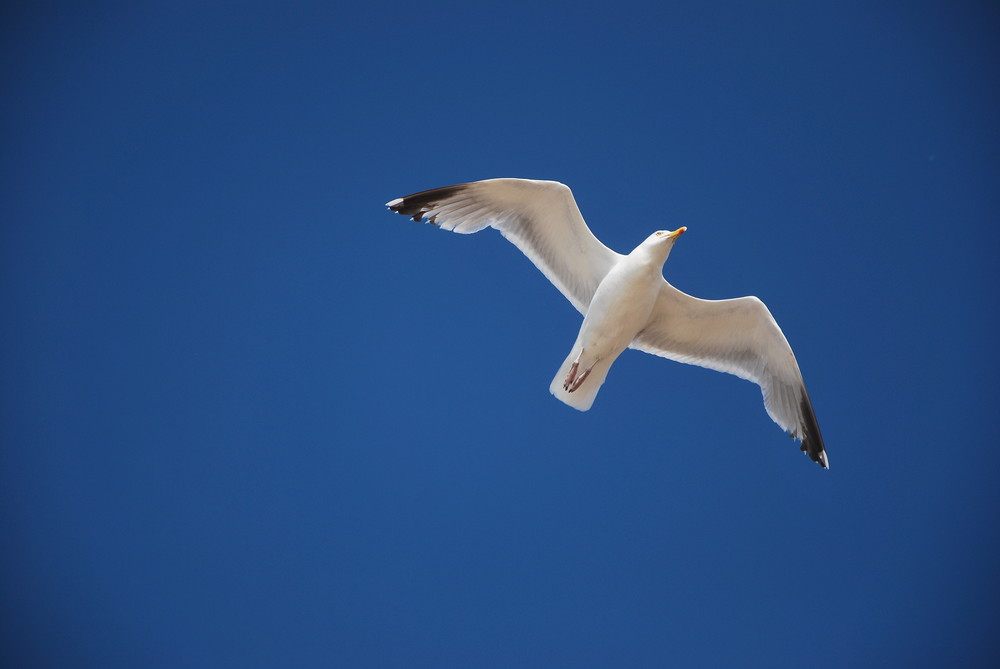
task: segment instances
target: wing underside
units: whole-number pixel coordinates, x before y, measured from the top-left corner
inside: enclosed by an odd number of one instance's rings
[[[387,205],[390,209],[418,221],[425,220],[444,229],[464,234],[474,233],[492,226],[522,251],[581,313],[585,313],[596,288],[613,265],[622,257],[601,243],[588,228],[568,187],[558,182],[517,179],[494,179],[428,190],[391,201]]]
[[[785,337],[765,305],[754,296],[724,300],[702,300],[683,293],[664,280],[648,326],[630,344],[633,348],[676,361],[700,366],[735,375],[760,385],[767,413],[783,429],[802,442],[801,449],[823,467],[828,467],[828,459],[813,409],[794,355]]]

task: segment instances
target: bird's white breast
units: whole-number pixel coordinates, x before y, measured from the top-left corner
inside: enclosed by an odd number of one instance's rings
[[[604,355],[616,355],[624,350],[648,321],[657,297],[662,279],[660,266],[653,266],[643,258],[633,254],[622,259],[606,276],[597,289],[591,302],[580,331],[579,343],[587,350]]]

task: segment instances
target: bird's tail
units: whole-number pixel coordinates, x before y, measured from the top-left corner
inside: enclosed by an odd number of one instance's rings
[[[571,366],[581,352],[575,347],[561,366],[550,385],[550,392],[559,400],[572,407],[581,411],[586,411],[590,409],[599,391],[605,380],[611,365],[614,361],[614,357],[603,358],[594,363],[589,374],[574,392],[569,392],[563,387]],[[585,370],[581,368],[578,374],[583,374]]]

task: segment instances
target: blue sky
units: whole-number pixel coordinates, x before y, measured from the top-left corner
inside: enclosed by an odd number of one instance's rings
[[[996,9],[985,3],[500,3],[175,3],[13,4],[3,9],[0,182],[0,645],[8,667],[748,667],[984,666],[1000,662],[994,622],[1000,614],[998,489],[990,458],[996,438],[1000,147]],[[516,249],[490,230],[466,238],[412,222],[384,210],[386,200],[422,189],[505,175],[569,183],[591,228],[608,246],[625,253],[655,229],[689,227],[664,267],[669,281],[705,299],[755,294],[767,303],[797,353],[830,454],[831,471],[818,468],[766,417],[757,388],[736,378],[628,351],[616,364],[592,411],[581,415],[553,399],[546,389],[580,327],[579,315]]]

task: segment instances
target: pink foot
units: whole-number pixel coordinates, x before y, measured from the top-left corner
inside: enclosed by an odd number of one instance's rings
[[[576,391],[585,380],[589,376],[591,369],[587,369],[584,373],[577,378],[568,389],[568,392],[572,393],[572,392]]]
[[[575,379],[579,364],[579,358],[573,362],[565,380],[563,386],[564,390],[569,390]]]

